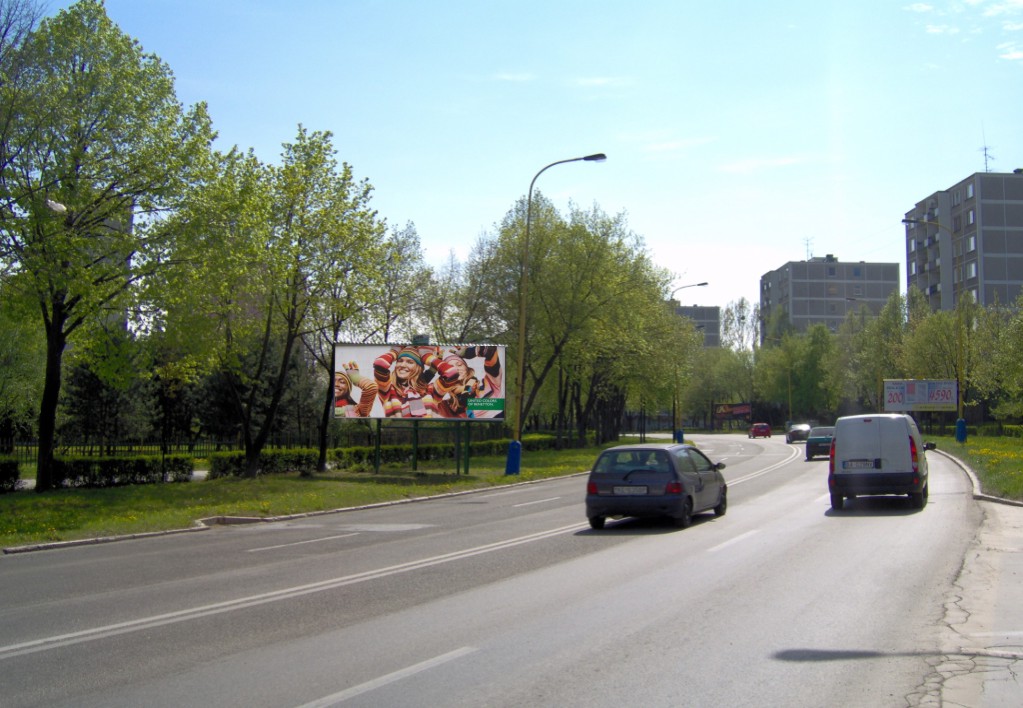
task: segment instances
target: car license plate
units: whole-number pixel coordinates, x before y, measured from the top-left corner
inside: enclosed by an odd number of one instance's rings
[[[615,486],[613,491],[615,495],[646,495],[648,490],[647,486]]]
[[[874,464],[873,460],[848,460],[843,463],[843,469],[870,469],[874,468]]]

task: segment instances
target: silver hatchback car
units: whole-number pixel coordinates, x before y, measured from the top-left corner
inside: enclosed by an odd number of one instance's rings
[[[592,529],[603,529],[607,517],[670,517],[677,526],[684,528],[691,525],[694,514],[711,509],[718,516],[724,516],[727,508],[727,485],[721,472],[726,464],[713,462],[695,447],[683,444],[667,445],[629,445],[610,448],[601,453],[589,474],[586,497],[586,514]]]

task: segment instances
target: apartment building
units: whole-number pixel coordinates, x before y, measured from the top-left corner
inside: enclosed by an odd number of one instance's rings
[[[1011,173],[975,173],[946,190],[936,192],[918,203],[905,215],[907,283],[918,287],[927,297],[933,310],[953,310],[963,293],[968,293],[981,305],[1014,304],[1023,289],[1023,170],[1018,169]]]
[[[899,263],[844,262],[829,254],[824,257],[815,257],[805,261],[791,261],[776,270],[763,274],[760,283],[760,311],[763,324],[774,321],[781,317],[786,318],[796,332],[804,332],[812,324],[824,324],[832,331],[836,331],[849,312],[859,312],[864,305],[874,314],[878,313],[893,293],[899,290]],[[762,325],[761,337],[768,336]]]
[[[719,347],[721,343],[720,331],[721,327],[720,306],[687,306],[675,305],[675,311],[677,315],[686,317],[692,320],[699,331],[703,333],[704,340],[703,347]]]

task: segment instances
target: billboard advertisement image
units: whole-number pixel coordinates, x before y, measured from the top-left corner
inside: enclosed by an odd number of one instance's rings
[[[505,347],[498,345],[405,345],[383,344],[336,344],[335,349],[334,396],[335,417],[371,419],[438,419],[474,421],[501,420],[505,417]]]
[[[958,385],[956,380],[905,380],[885,379],[884,384],[884,412],[956,411],[958,400]]]

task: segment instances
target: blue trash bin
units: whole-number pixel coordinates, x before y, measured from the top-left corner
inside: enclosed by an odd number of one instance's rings
[[[961,444],[966,442],[967,438],[967,431],[966,422],[963,418],[959,418],[956,422],[955,435],[955,440]]]

